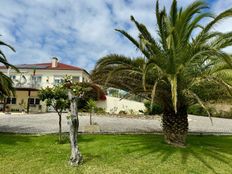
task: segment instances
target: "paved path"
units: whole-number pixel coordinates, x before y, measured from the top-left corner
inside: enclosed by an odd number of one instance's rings
[[[45,114],[31,114],[27,115],[17,114],[8,115],[4,114],[0,114],[0,132],[28,133],[54,133],[58,132],[58,117],[56,113],[47,113]],[[99,125],[98,130],[95,128],[96,132],[105,133],[134,133],[157,132],[161,132],[161,126],[160,119],[158,116],[153,119],[137,119],[123,118],[100,116],[93,116],[93,121]],[[213,126],[210,121],[207,117],[194,116],[190,115],[189,118],[189,132],[206,133],[215,133],[232,134],[232,119],[227,119],[213,118]],[[80,116],[80,132],[85,132],[88,130],[89,120],[89,116]],[[63,131],[66,132],[68,131],[68,127],[65,113],[62,119]]]

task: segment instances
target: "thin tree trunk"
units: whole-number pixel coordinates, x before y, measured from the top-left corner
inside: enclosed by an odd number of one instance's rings
[[[62,127],[61,122],[62,124],[62,118],[60,113],[58,113],[59,117],[59,141],[61,144],[62,136],[61,138],[62,131]]]
[[[90,115],[90,125],[92,125],[92,110],[91,108]]]
[[[79,121],[78,117],[77,102],[77,97],[73,96],[70,90],[68,94],[69,94],[70,106],[70,110],[71,114],[69,122],[70,132],[70,141],[71,149],[70,164],[75,166],[81,163],[83,158],[79,150],[78,145],[77,137],[78,135]]]
[[[185,107],[181,107],[183,108],[179,108],[178,112],[176,113],[172,110],[167,110],[164,109],[163,117],[162,118],[162,122],[163,130],[165,141],[169,144],[180,147],[184,147],[186,144],[186,139],[188,131],[188,119],[187,108]]]

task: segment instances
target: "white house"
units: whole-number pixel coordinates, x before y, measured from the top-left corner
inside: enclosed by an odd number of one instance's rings
[[[32,112],[45,111],[45,107],[43,107],[43,103],[39,100],[38,96],[38,92],[41,88],[50,87],[58,84],[63,82],[65,76],[67,75],[72,77],[73,82],[89,82],[90,80],[89,73],[85,70],[79,67],[75,66],[69,65],[59,62],[58,58],[53,57],[50,63],[46,63],[32,64],[27,64],[15,65],[21,71],[18,73],[12,69],[7,69],[3,66],[0,66],[0,71],[10,76],[14,83],[16,90],[16,94],[14,97],[10,97],[0,100],[0,111],[6,111],[6,106],[12,111],[21,111]],[[97,106],[103,108],[106,112],[113,113],[118,113],[121,111],[125,111],[128,113],[134,112],[137,113],[141,110],[145,109],[143,103],[130,100],[122,99],[121,101],[120,96],[112,96],[108,95],[110,96],[106,96],[106,100],[97,101]]]
[[[25,110],[28,112],[33,111],[37,111],[42,110],[41,102],[37,96],[39,89],[47,87],[51,87],[60,83],[63,81],[66,75],[72,76],[72,81],[82,82],[86,82],[90,81],[88,72],[82,68],[62,63],[60,63],[56,57],[53,57],[50,63],[29,64],[25,64],[17,65],[16,66],[21,72],[19,73],[12,69],[7,69],[1,65],[0,70],[1,71],[9,76],[10,76],[14,83],[16,90],[16,95],[13,97],[9,97],[1,101],[0,102],[0,110],[4,110],[7,105],[11,110],[20,111]]]

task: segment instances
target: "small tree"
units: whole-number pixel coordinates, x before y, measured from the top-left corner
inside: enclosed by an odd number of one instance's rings
[[[69,133],[70,137],[71,153],[70,160],[70,164],[75,166],[80,164],[82,162],[83,158],[79,150],[78,143],[78,138],[77,140],[79,126],[78,107],[78,100],[80,100],[86,93],[92,89],[90,83],[88,86],[84,85],[84,87],[82,83],[72,83],[72,82],[68,76],[65,80],[64,89],[65,87],[68,91],[68,99],[70,103],[70,115],[69,122],[68,120],[70,130]]]
[[[42,89],[39,93],[39,98],[43,101],[45,101],[47,106],[51,106],[57,113],[59,117],[59,142],[61,142],[62,126],[62,114],[68,107],[69,109],[69,104],[67,92],[67,89],[65,89],[61,86],[55,86],[51,88],[48,87],[44,89]]]
[[[80,164],[82,162],[83,158],[79,150],[78,145],[78,138],[77,140],[78,134],[79,125],[78,110],[78,102],[80,102],[80,99],[88,99],[92,97],[93,95],[97,99],[105,99],[105,97],[104,93],[99,87],[94,84],[88,83],[73,83],[70,76],[66,76],[68,77],[65,77],[65,83],[60,86],[56,86],[52,88],[46,88],[41,90],[39,94],[40,99],[46,102],[48,106],[52,106],[59,116],[60,136],[60,140],[61,138],[61,115],[65,109],[69,108],[70,112],[70,116],[67,117],[69,126],[69,132],[71,149],[70,164],[75,166]]]
[[[92,125],[93,124],[92,119],[92,114],[93,112],[96,108],[96,103],[93,99],[89,99],[87,103],[87,110],[89,111],[90,115],[90,125]]]
[[[91,109],[94,101],[93,98],[98,99],[105,99],[105,96],[103,91],[99,87],[94,84],[90,83],[73,83],[70,77],[68,75],[65,80],[65,82],[63,86],[68,92],[68,99],[70,103],[70,115],[69,122],[68,120],[70,130],[69,133],[70,137],[71,153],[70,160],[70,164],[75,166],[80,164],[82,162],[83,158],[79,150],[78,145],[78,133],[79,125],[78,108],[78,104],[80,101],[80,99],[88,99],[88,101],[90,101],[92,97],[93,102],[91,102]]]

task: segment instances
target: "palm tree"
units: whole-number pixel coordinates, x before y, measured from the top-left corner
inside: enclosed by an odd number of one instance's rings
[[[186,142],[186,138],[188,130],[188,118],[187,110],[190,104],[197,102],[206,109],[204,104],[196,92],[193,90],[207,82],[213,82],[221,85],[231,92],[232,73],[232,60],[230,55],[223,51],[224,48],[232,45],[232,32],[224,33],[211,30],[216,24],[224,19],[232,16],[232,9],[227,10],[215,17],[205,9],[209,7],[202,1],[196,1],[184,9],[177,7],[177,1],[173,0],[169,14],[167,14],[166,9],[160,10],[158,0],[156,6],[157,31],[158,37],[154,39],[146,27],[146,26],[140,23],[131,15],[131,19],[137,28],[139,32],[138,40],[133,37],[123,30],[115,30],[122,34],[133,43],[143,56],[139,58],[130,58],[125,56],[114,54],[108,55],[100,59],[97,63],[92,73],[92,77],[94,82],[111,87],[120,88],[134,94],[140,95],[151,100],[151,103],[155,101],[160,103],[163,108],[162,123],[164,136],[167,143],[178,146],[184,146]],[[202,26],[200,22],[206,18],[211,19],[206,25]],[[196,35],[195,29],[200,30]]]
[[[14,90],[13,83],[10,77],[9,77],[2,72],[0,70],[0,97],[6,96],[10,96],[12,92],[13,94],[14,92]],[[4,65],[7,68],[12,68],[18,72],[18,69],[14,66],[12,65],[8,62],[6,57],[2,50],[0,48],[0,63]],[[13,51],[15,52],[15,49],[11,46],[0,40],[0,46],[5,46],[9,48]]]

